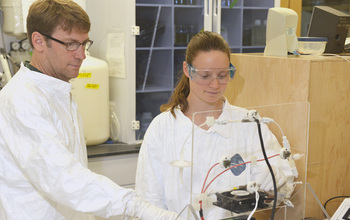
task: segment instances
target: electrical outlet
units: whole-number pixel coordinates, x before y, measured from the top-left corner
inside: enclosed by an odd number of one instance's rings
[[[132,130],[139,130],[140,128],[140,122],[136,120],[133,120],[132,123]]]

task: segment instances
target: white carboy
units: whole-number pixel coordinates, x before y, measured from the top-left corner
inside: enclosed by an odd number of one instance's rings
[[[109,72],[108,65],[105,61],[92,57],[86,51],[86,58],[83,62],[80,68],[79,75],[77,78],[70,80],[72,87],[72,92],[73,98],[77,101],[79,112],[81,115],[84,127],[84,134],[87,145],[96,145],[101,144],[108,140],[109,136]]]

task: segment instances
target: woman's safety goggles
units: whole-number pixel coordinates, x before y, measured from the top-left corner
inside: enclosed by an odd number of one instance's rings
[[[230,64],[229,68],[216,68],[201,70],[195,68],[189,64],[187,63],[188,70],[190,78],[192,81],[198,84],[205,85],[209,85],[214,79],[218,79],[219,84],[226,84],[232,80],[234,76],[236,69],[230,62]]]

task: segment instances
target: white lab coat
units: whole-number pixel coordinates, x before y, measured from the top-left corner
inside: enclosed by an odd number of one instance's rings
[[[159,207],[180,213],[186,205],[190,204],[191,168],[184,168],[182,182],[180,169],[172,166],[169,163],[180,159],[181,147],[185,146],[184,157],[185,161],[191,161],[192,139],[192,121],[176,108],[176,120],[170,112],[163,112],[152,121],[145,135],[140,151],[138,162],[136,178],[136,192],[141,196]],[[252,155],[256,155],[258,160],[263,158],[256,123],[232,123],[224,126],[216,124],[207,131],[196,126],[194,137],[192,200],[194,204],[198,204],[200,193],[206,176],[210,167],[226,156],[230,158],[237,153],[246,161],[250,161]],[[234,174],[229,170],[213,181],[206,192],[210,195],[208,200],[203,200],[204,218],[212,220],[230,216],[230,212],[212,205],[216,200],[215,192],[228,190],[236,186],[244,185],[252,181],[257,181],[261,172],[267,168],[265,162],[260,162],[254,166],[247,164],[243,172]],[[277,154],[281,148],[277,140],[265,124],[261,124],[264,141],[268,156]],[[249,111],[231,105],[226,100],[219,119],[241,120]],[[275,157],[269,161],[273,166],[281,168],[287,177],[293,176],[288,161]],[[210,173],[206,185],[217,175],[225,169],[215,166]],[[187,218],[187,210],[180,216]]]
[[[145,203],[138,198],[133,190],[122,188],[106,177],[92,172],[87,168],[87,155],[81,120],[77,110],[77,106],[70,93],[71,89],[71,84],[60,80],[28,69],[22,64],[20,69],[0,93],[0,219],[7,220],[31,219],[36,220],[57,220],[66,219],[71,220],[94,219],[94,215],[105,217],[116,215],[142,216],[142,219],[175,219],[175,215],[163,215],[163,211],[157,208],[154,212],[149,212],[152,208],[149,203]]]

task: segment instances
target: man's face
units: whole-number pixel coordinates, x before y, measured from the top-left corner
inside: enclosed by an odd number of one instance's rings
[[[67,82],[71,79],[78,77],[80,67],[84,59],[86,58],[85,53],[85,48],[81,44],[78,49],[74,51],[70,51],[66,49],[66,46],[60,43],[53,40],[47,39],[47,45],[45,53],[46,64],[44,68],[44,73]],[[82,33],[73,30],[70,34],[66,32],[61,29],[57,29],[52,33],[51,37],[56,39],[65,43],[69,43],[76,42],[81,43],[86,42],[89,38],[88,33]]]

